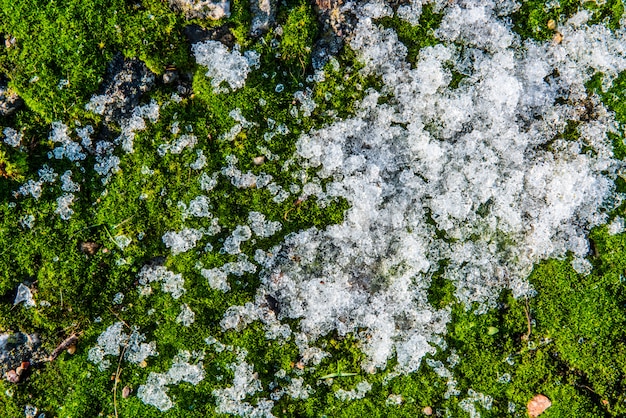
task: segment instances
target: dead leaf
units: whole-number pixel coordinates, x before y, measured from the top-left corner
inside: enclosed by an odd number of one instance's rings
[[[527,409],[528,413],[531,418],[535,418],[542,414],[545,410],[551,406],[551,401],[545,396],[541,394],[538,394],[529,401],[527,405]]]

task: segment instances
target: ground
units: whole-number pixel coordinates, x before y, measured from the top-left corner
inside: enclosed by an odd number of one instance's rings
[[[305,400],[284,396],[274,403],[273,415],[291,417],[421,416],[429,406],[437,416],[471,416],[469,401],[483,417],[526,416],[526,403],[538,393],[547,396],[553,404],[542,417],[617,417],[626,415],[626,234],[610,234],[606,224],[590,232],[592,272],[586,275],[575,272],[570,258],[546,260],[535,266],[529,279],[537,295],[515,299],[508,290],[501,293],[497,306],[480,315],[455,300],[453,284],[434,273],[429,290],[429,302],[436,307],[449,309],[452,317],[441,348],[422,362],[419,371],[389,379],[386,373],[371,374],[362,369],[363,354],[355,336],[325,335],[316,344],[331,354],[316,367],[302,366],[295,340],[268,340],[258,320],[244,329],[224,331],[220,324],[227,307],[253,301],[260,278],[250,271],[231,281],[229,293],[208,286],[196,263],[208,269],[239,260],[236,255],[214,251],[189,251],[174,255],[161,239],[166,232],[182,230],[180,201],[188,203],[202,192],[197,171],[190,167],[201,149],[207,159],[205,171],[218,171],[235,155],[242,171],[271,174],[277,184],[289,185],[293,178],[283,165],[294,153],[299,135],[352,114],[368,88],[380,88],[381,80],[358,71],[364,66],[346,44],[324,68],[325,80],[315,81],[312,57],[316,41],[328,35],[329,28],[318,20],[317,6],[305,0],[288,0],[277,5],[275,26],[255,38],[249,34],[252,18],[248,1],[232,0],[230,16],[220,20],[190,19],[161,1],[77,0],[44,3],[31,0],[0,0],[0,32],[7,41],[0,49],[0,73],[25,104],[12,113],[0,116],[0,128],[10,127],[23,134],[20,147],[0,144],[0,332],[38,334],[44,358],[71,335],[79,336],[74,350],[63,350],[55,359],[34,361],[17,383],[0,380],[0,417],[22,417],[30,404],[48,417],[217,417],[215,391],[232,385],[237,349],[218,352],[204,342],[209,337],[248,351],[244,361],[251,364],[264,389],[245,398],[249,403],[268,397],[281,369],[301,378],[314,390]],[[106,183],[94,172],[95,154],[77,162],[47,157],[56,145],[49,139],[52,122],[61,121],[71,127],[94,125],[96,138],[114,138],[120,134],[120,127],[85,107],[111,77],[106,68],[117,54],[142,61],[155,76],[154,86],[137,100],[140,105],[154,100],[161,106],[159,119],[136,134],[133,153],[120,153],[119,169]],[[211,211],[225,232],[245,223],[251,210],[283,224],[280,233],[256,240],[266,250],[280,243],[288,234],[313,226],[321,228],[341,222],[348,204],[339,198],[322,207],[314,200],[274,199],[268,190],[221,183],[208,193],[213,201]],[[259,68],[250,72],[243,87],[223,94],[216,91],[191,52],[190,24],[208,39],[214,29],[224,31],[242,50],[260,52]],[[512,27],[522,38],[544,40],[553,37],[548,21],[562,22],[582,8],[593,10],[593,20],[616,30],[625,6],[619,1],[587,2],[564,1],[547,12],[542,1],[527,1],[512,15]],[[103,371],[87,357],[103,331],[117,321],[135,327],[157,346],[158,354],[137,365],[109,355],[112,365]],[[186,383],[169,386],[168,395],[176,405],[164,412],[143,402],[136,394],[152,372],[165,373],[180,350],[201,353],[205,376],[197,385]],[[14,194],[27,179],[36,179],[44,163],[60,175],[70,169],[79,185],[68,221],[56,212],[60,188],[44,186],[40,199],[19,197]],[[424,47],[437,43],[431,31],[439,25],[442,17],[426,5],[418,26],[388,16],[377,23],[395,29],[413,58]],[[160,265],[184,276],[186,292],[178,299],[154,285],[152,294],[141,296],[137,275],[145,264]],[[626,123],[626,73],[621,73],[608,91],[602,91],[599,78],[588,84],[621,123]],[[198,138],[195,150],[161,154],[158,147],[169,141],[174,122]],[[293,93],[307,90],[317,105],[308,117],[299,116]],[[236,124],[230,112],[237,107],[249,123],[229,141],[219,139]],[[341,400],[337,390],[349,391],[365,380],[372,386],[362,399]],[[37,306],[14,305],[16,290],[22,282],[30,288]],[[450,379],[437,373],[437,361],[450,364],[458,395],[446,396]],[[187,328],[176,321],[184,302],[195,312],[195,322]],[[286,129],[264,150],[263,134],[282,124]],[[626,156],[621,127],[613,138],[616,158]],[[205,228],[206,218],[191,218],[185,227]],[[244,241],[242,251],[253,257],[254,244]],[[162,75],[171,72],[180,79],[166,84]],[[624,203],[613,210],[612,216],[624,216]],[[624,179],[616,178],[617,191],[626,191]],[[214,247],[229,234],[216,235]],[[132,237],[127,247],[119,237]],[[260,166],[253,160],[264,153]],[[4,364],[3,373],[16,365]],[[124,300],[113,302],[120,292]]]

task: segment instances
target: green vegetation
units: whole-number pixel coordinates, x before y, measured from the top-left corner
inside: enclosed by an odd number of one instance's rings
[[[16,39],[14,46],[0,48],[0,71],[8,76],[12,88],[27,102],[25,107],[0,123],[24,132],[23,147],[15,149],[0,143],[0,331],[38,333],[47,353],[72,333],[81,333],[77,350],[34,368],[19,385],[0,380],[0,417],[24,417],[24,405],[35,405],[49,417],[216,417],[213,390],[231,385],[236,354],[231,351],[216,352],[204,342],[213,335],[225,344],[245,348],[266,391],[249,397],[250,402],[267,396],[276,371],[298,369],[299,352],[293,341],[268,341],[258,322],[241,331],[222,332],[219,323],[228,306],[252,301],[259,278],[250,273],[232,280],[229,293],[211,289],[198,271],[197,262],[208,269],[237,259],[232,255],[195,250],[172,256],[161,240],[164,233],[182,227],[178,201],[187,203],[200,193],[199,172],[188,167],[196,158],[195,152],[160,155],[156,150],[167,141],[173,122],[190,126],[208,160],[205,171],[217,171],[226,165],[226,156],[237,156],[240,170],[273,175],[274,181],[286,187],[294,180],[283,165],[293,153],[298,135],[352,113],[367,89],[380,87],[381,81],[358,72],[362,65],[347,46],[338,58],[339,68],[327,63],[325,80],[313,85],[306,77],[312,75],[310,51],[318,33],[317,18],[309,1],[294,0],[282,5],[276,17],[283,30],[278,46],[273,31],[255,40],[247,35],[251,17],[245,1],[233,1],[231,17],[223,22],[187,21],[161,1],[79,0],[40,2],[33,0],[0,0],[0,33]],[[332,355],[314,369],[305,369],[302,377],[316,392],[307,399],[294,400],[286,396],[276,403],[275,415],[291,417],[416,417],[427,406],[454,416],[467,416],[460,403],[470,389],[494,398],[490,411],[474,403],[484,418],[507,416],[511,402],[522,417],[526,402],[540,392],[554,403],[544,417],[626,416],[626,272],[626,234],[611,236],[600,227],[591,236],[597,251],[592,274],[582,277],[573,271],[568,260],[549,260],[536,267],[530,279],[538,296],[524,301],[503,293],[498,307],[480,316],[454,302],[454,286],[437,275],[432,280],[430,301],[453,312],[446,344],[431,360],[444,361],[455,355],[460,359],[453,371],[459,396],[446,397],[447,382],[424,362],[419,372],[385,381],[386,372],[369,375],[359,367],[363,357],[355,338],[328,335],[319,344]],[[94,123],[96,136],[107,133],[98,118],[83,109],[104,79],[107,64],[117,52],[143,60],[157,76],[174,64],[182,75],[189,72],[194,94],[162,107],[159,121],[137,135],[134,153],[121,156],[120,170],[105,186],[93,169],[94,157],[88,157],[81,172],[72,162],[48,158],[50,121]],[[336,199],[323,208],[312,200],[274,202],[267,189],[238,189],[223,180],[209,195],[223,231],[202,240],[200,248],[210,242],[215,248],[254,210],[284,224],[281,233],[241,247],[250,257],[254,248],[270,249],[290,233],[313,226],[322,227],[341,222],[348,203]],[[249,75],[245,87],[228,94],[215,94],[201,67],[195,66],[183,29],[190,22],[209,28],[225,23],[242,47],[261,52],[261,67]],[[145,367],[124,362],[103,372],[86,359],[99,334],[117,320],[136,327],[158,346],[159,356],[149,358]],[[134,394],[151,372],[165,372],[179,349],[204,352],[205,379],[197,386],[185,383],[168,389],[177,406],[164,413],[142,403]],[[60,187],[45,185],[40,199],[12,197],[24,179],[34,179],[44,163],[60,174],[72,168],[81,190],[72,206],[74,213],[69,221],[61,220],[54,210]],[[576,11],[579,3],[561,0],[561,7],[545,11],[541,1],[525,2],[515,16],[515,27],[522,36],[549,40],[548,19],[560,20]],[[186,293],[177,301],[154,285],[152,295],[138,295],[137,274],[141,267],[161,256],[169,270],[184,274]],[[427,6],[417,27],[386,17],[379,23],[395,29],[414,63],[420,48],[436,43],[432,32],[442,18]],[[606,93],[593,86],[621,123],[626,123],[626,75],[622,73]],[[615,26],[624,9],[621,1],[607,1],[604,6],[582,5],[594,12],[593,19]],[[310,117],[302,117],[292,94],[310,87],[317,106]],[[334,395],[338,389],[352,390],[361,381],[368,381],[373,389],[362,399],[343,403]],[[12,306],[17,286],[27,281],[35,291],[36,307]],[[218,139],[236,123],[228,114],[237,107],[250,123],[231,142]],[[142,101],[168,102],[175,88],[160,82]],[[196,313],[196,322],[187,329],[175,321],[184,302]],[[266,144],[262,133],[281,123],[288,129],[278,140]],[[252,160],[267,151],[279,157],[257,166]],[[113,239],[121,234],[132,238],[131,245],[121,250]],[[186,226],[202,228],[204,220],[188,219]],[[388,396],[402,394],[402,405],[393,405]],[[121,305],[111,302],[119,291],[126,295]],[[120,396],[125,385],[134,390],[127,399]],[[94,252],[84,251],[84,243],[98,244]],[[33,215],[33,228],[24,225],[23,218]],[[146,176],[143,166],[155,171]],[[615,138],[623,147],[623,135]]]

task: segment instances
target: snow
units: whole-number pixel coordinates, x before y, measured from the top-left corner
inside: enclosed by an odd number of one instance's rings
[[[192,51],[195,57],[197,63],[207,68],[206,76],[211,78],[211,84],[217,93],[222,93],[238,89],[244,86],[246,78],[252,69],[258,67],[259,63],[259,54],[254,51],[246,51],[242,56],[237,45],[231,52],[225,45],[217,41],[208,41],[196,43],[192,45]],[[229,88],[222,84],[227,84]]]
[[[164,412],[172,408],[174,404],[167,393],[167,386],[175,385],[181,382],[185,382],[196,385],[204,379],[204,373],[201,355],[197,353],[192,353],[182,350],[176,355],[170,368],[166,373],[150,373],[145,384],[139,386],[136,396],[146,404],[151,405]]]
[[[162,238],[164,244],[171,249],[172,255],[174,255],[188,251],[196,246],[198,240],[202,238],[203,234],[200,230],[192,228],[185,228],[179,232],[169,231],[164,234]]]
[[[367,358],[362,365],[365,370],[383,369],[393,356],[398,360],[397,370],[404,373],[416,371],[425,355],[436,352],[451,316],[448,310],[430,306],[427,295],[432,273],[444,266],[444,278],[454,283],[456,300],[479,313],[496,306],[497,296],[506,288],[516,297],[532,296],[534,291],[526,279],[536,261],[573,254],[573,267],[583,275],[589,272],[587,232],[593,227],[607,222],[615,192],[613,181],[622,163],[614,159],[608,133],[616,131],[614,116],[594,95],[588,95],[585,84],[596,71],[603,73],[607,84],[626,67],[624,32],[585,23],[585,16],[576,16],[562,26],[562,43],[523,41],[513,31],[505,15],[515,9],[514,4],[478,1],[436,5],[445,13],[436,34],[442,43],[421,50],[413,69],[406,61],[407,50],[392,29],[381,28],[372,20],[394,13],[387,5],[376,1],[351,7],[357,18],[349,44],[365,64],[363,74],[378,76],[384,82],[380,91],[369,90],[353,116],[299,136],[295,161],[301,168],[317,170],[318,179],[303,184],[301,198],[315,196],[321,201],[343,197],[350,205],[343,223],[320,230],[312,228],[286,237],[282,244],[257,258],[264,263],[258,295],[273,294],[281,307],[278,319],[299,319],[299,329],[309,337],[308,345],[330,332],[358,334]],[[255,308],[247,306],[228,309],[221,325],[238,329],[254,319]],[[577,123],[579,139],[561,139],[569,120]],[[281,200],[282,186],[272,183],[266,187]],[[451,88],[452,70],[464,76],[459,85]],[[233,163],[226,176],[237,177]],[[406,6],[419,9],[418,1]],[[264,303],[256,297],[257,310]]]

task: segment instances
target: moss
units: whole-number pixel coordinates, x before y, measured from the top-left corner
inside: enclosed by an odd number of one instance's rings
[[[219,322],[228,306],[252,301],[259,278],[251,274],[229,279],[232,289],[228,294],[210,288],[195,264],[211,269],[237,257],[201,249],[209,242],[215,249],[254,209],[283,224],[281,234],[241,245],[248,257],[257,248],[271,248],[292,232],[341,222],[348,203],[339,199],[321,208],[315,200],[274,202],[267,189],[238,189],[223,179],[209,195],[223,231],[215,237],[204,237],[196,249],[173,256],[160,239],[167,230],[179,230],[183,224],[177,205],[203,193],[198,183],[199,172],[188,167],[197,155],[189,149],[178,155],[159,155],[156,148],[171,139],[170,124],[190,125],[208,161],[206,171],[219,171],[230,154],[238,157],[240,170],[271,174],[277,183],[288,187],[294,180],[282,164],[293,155],[298,135],[352,114],[369,88],[380,89],[381,81],[361,74],[362,65],[348,47],[325,68],[326,80],[311,84],[310,49],[319,29],[309,2],[291,1],[280,5],[277,19],[284,31],[279,44],[273,43],[275,32],[255,40],[248,35],[251,17],[247,1],[232,1],[232,17],[220,22],[186,21],[162,2],[147,0],[136,6],[124,1],[91,0],[41,4],[28,0],[0,2],[0,32],[16,36],[18,45],[0,52],[0,65],[28,105],[2,124],[25,131],[24,149],[0,148],[6,174],[0,181],[0,330],[39,332],[46,350],[51,351],[70,333],[82,332],[77,351],[35,368],[19,386],[0,381],[0,416],[23,416],[24,406],[31,403],[52,416],[113,416],[138,417],[216,417],[213,390],[231,385],[234,352],[215,352],[203,340],[215,335],[221,342],[246,349],[265,390],[248,398],[252,403],[268,395],[278,369],[296,373],[300,359],[294,341],[268,341],[259,322],[241,331],[222,332]],[[530,278],[538,294],[527,302],[502,293],[497,306],[480,316],[455,303],[454,284],[443,278],[442,269],[431,278],[429,302],[453,315],[440,351],[427,358],[445,363],[453,353],[463,360],[449,369],[461,395],[446,397],[449,382],[424,362],[418,372],[386,380],[395,363],[373,375],[360,368],[364,355],[355,336],[326,335],[317,344],[332,355],[314,369],[305,368],[302,377],[316,392],[307,399],[281,398],[273,412],[282,417],[354,416],[414,417],[429,405],[441,415],[467,416],[460,403],[470,389],[494,397],[491,409],[476,406],[484,417],[506,416],[511,401],[522,416],[527,400],[541,392],[554,402],[545,417],[625,416],[624,355],[626,234],[611,236],[601,227],[591,234],[597,251],[592,274],[583,278],[573,271],[568,260],[550,260],[537,266]],[[58,119],[70,124],[77,120],[95,124],[101,136],[99,119],[85,113],[84,104],[98,88],[109,60],[117,52],[142,59],[158,75],[170,64],[192,74],[195,96],[161,107],[161,119],[136,137],[135,153],[121,155],[121,170],[104,186],[88,158],[83,173],[69,162],[47,159],[49,122]],[[195,65],[182,31],[189,22],[211,27],[227,23],[242,48],[261,52],[261,68],[251,73],[244,88],[225,94],[216,94],[201,68]],[[121,319],[157,343],[159,357],[150,357],[145,368],[122,362],[115,403],[113,399],[117,361],[104,373],[86,359],[100,333]],[[129,385],[135,392],[151,372],[166,372],[178,350],[204,351],[206,378],[197,386],[182,384],[168,389],[177,406],[164,414],[142,403],[135,395],[121,399],[121,388]],[[33,180],[44,162],[60,173],[71,168],[81,187],[71,220],[62,222],[54,212],[60,187],[46,184],[41,199],[14,199],[18,176]],[[577,10],[579,3],[561,1],[561,7],[545,12],[543,2],[524,2],[512,23],[524,38],[548,39],[552,36],[546,25],[549,18],[561,22]],[[417,27],[389,17],[379,23],[395,29],[408,50],[408,59],[414,64],[421,48],[435,44],[433,32],[442,18],[427,5]],[[169,270],[184,275],[186,292],[177,300],[154,285],[154,293],[140,297],[136,283],[138,269],[159,257]],[[599,74],[589,86],[615,114],[625,124],[626,77],[622,72],[607,92],[602,90]],[[622,13],[622,3],[609,1],[604,6],[582,5],[593,10],[593,21],[607,20],[613,29]],[[294,93],[309,88],[317,106],[311,117],[295,116]],[[228,114],[236,107],[253,124],[230,142],[218,139],[236,123]],[[334,396],[337,389],[349,390],[367,380],[373,387],[364,399],[344,403]],[[25,281],[35,290],[36,307],[13,306],[16,286]],[[196,321],[188,329],[175,322],[183,302],[196,313]],[[285,125],[290,132],[267,143],[263,137],[271,123]],[[253,161],[262,145],[281,158],[256,167]],[[148,96],[163,105],[174,91],[160,83]],[[112,240],[121,233],[133,239],[123,251]],[[621,134],[614,134],[617,158],[626,155]],[[96,242],[100,248],[92,255],[80,250],[82,242]],[[20,219],[28,213],[36,217],[33,229],[20,226]],[[561,137],[576,139],[576,124],[570,124]],[[403,396],[402,405],[386,405],[390,394]],[[117,292],[125,293],[123,304],[111,304]],[[203,220],[187,219],[186,226],[202,227]],[[458,86],[463,76],[454,73],[453,86]],[[58,89],[60,79],[69,79],[69,86]],[[143,165],[154,170],[152,175],[141,174]],[[618,188],[626,190],[625,182],[618,179]],[[610,216],[624,215],[622,207]]]
[[[434,11],[432,4],[426,4],[423,8],[420,16],[418,25],[413,25],[397,17],[385,17],[380,19],[380,23],[385,27],[394,29],[397,34],[398,38],[407,48],[407,61],[414,65],[417,60],[420,49],[424,47],[436,45],[439,41],[434,37],[434,31],[440,25],[443,15]]]
[[[591,14],[590,24],[604,22],[607,27],[614,30],[618,28],[620,19],[624,11],[623,1],[619,0],[609,0],[604,2],[586,1],[581,2],[576,0],[561,0],[557,2],[551,2],[552,6],[548,6],[545,1],[531,0],[527,0],[522,3],[520,8],[512,15],[513,27],[517,33],[521,35],[523,39],[550,40],[554,35],[554,30],[548,27],[548,21],[553,20],[557,26],[564,23],[570,17],[580,10],[588,10]]]

